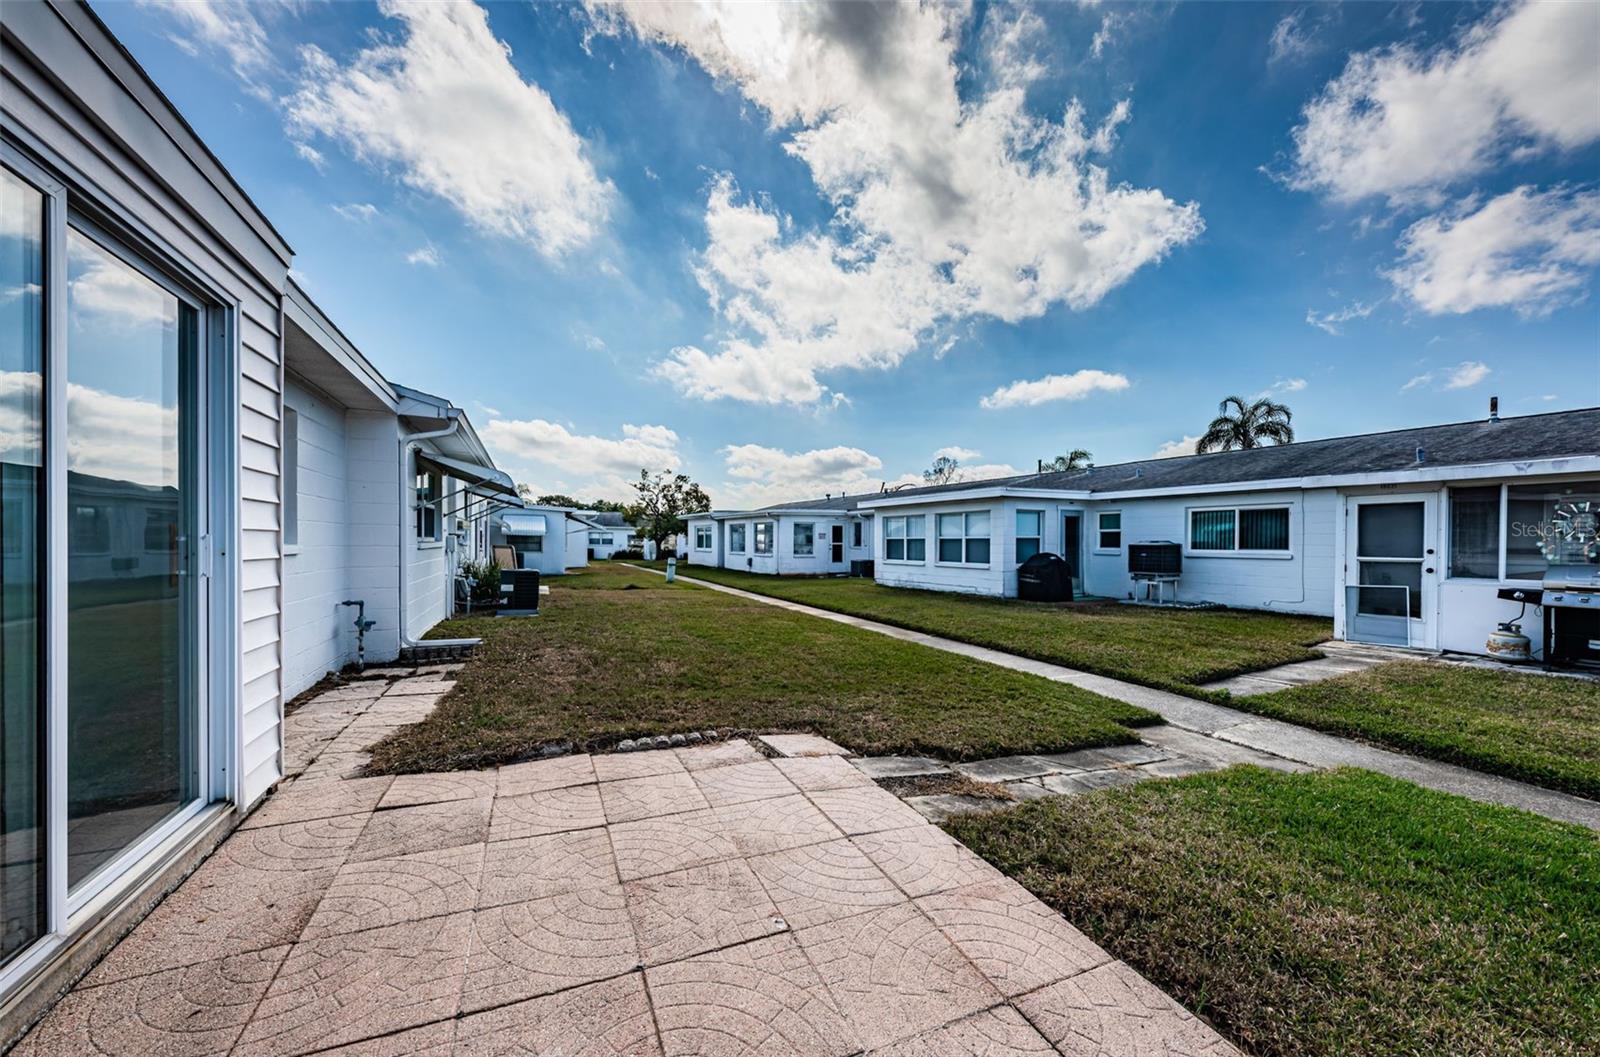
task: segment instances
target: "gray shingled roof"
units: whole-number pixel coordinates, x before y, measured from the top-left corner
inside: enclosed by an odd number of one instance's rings
[[[887,493],[875,491],[874,492],[849,495],[836,495],[819,499],[780,503],[760,508],[754,512],[788,510],[830,510],[855,511],[860,502],[879,497]]]
[[[956,492],[995,487],[1033,488],[1096,492],[1189,487],[1283,479],[1420,469],[1416,457],[1419,447],[1426,453],[1422,467],[1458,465],[1582,455],[1600,455],[1600,407],[1579,410],[1413,428],[1386,432],[1297,442],[1282,446],[1099,466],[1086,470],[1050,472],[899,490],[894,496]]]
[[[602,511],[604,512],[589,513],[585,515],[588,520],[595,524],[609,528],[631,527],[622,513],[613,511]]]

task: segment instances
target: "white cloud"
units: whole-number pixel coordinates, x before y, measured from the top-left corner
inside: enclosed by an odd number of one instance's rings
[[[722,450],[726,480],[713,490],[714,505],[721,508],[738,509],[819,498],[829,494],[849,494],[876,491],[884,481],[882,460],[861,449],[843,446],[792,453],[781,449],[754,444],[730,445]],[[912,475],[906,475],[889,483],[908,483]]]
[[[1469,388],[1480,383],[1491,373],[1491,369],[1484,363],[1476,361],[1464,361],[1452,367],[1435,369],[1413,377],[1401,387],[1401,393],[1421,387],[1427,387],[1443,390],[1455,390]]]
[[[1577,148],[1600,136],[1600,4],[1578,2],[1505,4],[1464,32],[1454,44],[1427,53],[1405,45],[1353,54],[1344,71],[1304,108],[1303,123],[1294,130],[1295,152],[1291,186],[1319,191],[1345,203],[1379,195],[1397,203],[1440,200],[1444,189],[1505,159],[1549,150]]]
[[[1203,227],[1196,204],[1178,205],[1159,191],[1115,183],[1102,161],[1130,111],[1125,101],[1095,126],[1075,102],[1053,121],[1027,112],[1023,87],[998,81],[963,96],[956,90],[967,10],[949,5],[841,4],[837,5],[673,4],[639,2],[596,7],[592,15],[603,32],[630,29],[643,39],[681,49],[763,111],[834,211],[832,225],[805,230],[772,203],[744,198],[726,174],[712,181],[706,208],[707,240],[696,274],[726,330],[711,350],[694,345],[673,349],[659,371],[690,396],[808,404],[829,399],[827,376],[849,369],[891,369],[926,342],[976,316],[1011,322],[1037,317],[1057,305],[1086,310],[1140,269],[1197,237]],[[1020,15],[990,43],[1015,58],[1030,38]]]
[[[995,7],[985,21],[983,32],[983,51],[991,75],[997,83],[1007,86],[1027,85],[1043,76],[1048,70],[1038,53],[1046,35],[1046,24],[1029,6],[1017,5],[1009,8]]]
[[[981,457],[981,451],[958,446],[947,446],[936,450],[933,454],[935,460],[942,457],[947,457],[960,462],[970,462]]]
[[[148,327],[171,328],[176,327],[178,306],[175,298],[142,274],[123,264],[87,240],[73,238],[69,243],[69,297],[74,308],[93,315],[99,325],[122,329]]]
[[[1151,457],[1155,459],[1162,459],[1186,456],[1196,454],[1196,448],[1200,437],[1187,435],[1178,440],[1168,442],[1160,446]]]
[[[256,0],[140,0],[141,6],[156,8],[168,14],[181,25],[183,33],[171,35],[171,40],[190,55],[196,55],[202,46],[222,52],[249,94],[267,101],[272,95],[265,81],[278,70],[270,45],[271,35],[257,15],[295,9],[295,4]]]
[[[1524,186],[1481,203],[1471,198],[1460,208],[1424,218],[1407,229],[1398,241],[1402,256],[1394,267],[1384,273],[1397,289],[1428,314],[1464,313],[1483,308],[1509,307],[1525,317],[1539,316],[1585,298],[1589,270],[1600,263],[1600,192],[1559,189],[1542,192]]]
[[[177,411],[152,401],[118,395],[70,382],[67,387],[67,415],[71,425],[67,443],[67,467],[77,473],[159,487],[176,485],[179,467],[170,441],[177,431]],[[40,462],[39,407],[42,396],[39,373],[0,370],[0,462],[37,466]]]
[[[1342,325],[1350,320],[1368,318],[1376,308],[1376,304],[1357,301],[1341,309],[1320,313],[1313,309],[1307,309],[1306,323],[1335,336],[1342,334]]]
[[[349,203],[347,204],[337,204],[331,207],[337,214],[346,219],[356,222],[369,222],[377,217],[379,210],[373,203]]]
[[[982,407],[991,410],[1022,406],[1033,406],[1048,402],[1063,400],[1080,400],[1097,391],[1115,392],[1127,389],[1131,383],[1124,375],[1093,369],[1081,369],[1070,374],[1049,375],[1036,380],[1020,380],[999,388],[979,401]]]
[[[1307,379],[1295,377],[1284,379],[1279,379],[1257,396],[1271,396],[1304,391],[1308,386]]]
[[[1127,25],[1128,20],[1126,16],[1112,12],[1107,12],[1102,17],[1101,24],[1093,36],[1091,42],[1090,53],[1093,58],[1100,59],[1113,41],[1117,33]]]
[[[623,424],[620,437],[577,434],[564,425],[540,419],[518,420],[495,418],[479,431],[498,465],[507,468],[519,481],[530,484],[536,493],[563,492],[583,498],[608,497],[625,501],[633,495],[631,487],[642,469],[653,471],[679,468],[681,461],[678,434],[666,426]]]
[[[436,267],[440,265],[441,258],[436,248],[430,244],[418,248],[407,254],[405,259],[407,263],[416,266]]]
[[[403,40],[374,42],[344,67],[314,45],[302,49],[303,68],[297,90],[285,100],[291,133],[303,139],[319,135],[343,144],[363,161],[394,172],[408,186],[443,198],[480,230],[526,242],[548,257],[558,257],[593,240],[606,216],[615,188],[593,170],[582,141],[542,87],[524,81],[510,62],[510,49],[491,33],[484,10],[476,4],[407,4],[386,0],[379,6],[385,15],[403,22]]]
[[[1304,11],[1295,11],[1281,19],[1275,26],[1269,40],[1268,63],[1273,66],[1286,61],[1296,61],[1315,50],[1317,42],[1311,29],[1304,24]]]
[[[323,154],[313,146],[303,142],[298,142],[294,144],[297,155],[310,164],[319,172],[324,171],[326,164],[326,160]]]

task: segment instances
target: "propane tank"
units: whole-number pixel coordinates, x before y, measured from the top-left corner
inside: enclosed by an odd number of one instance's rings
[[[1498,625],[1497,629],[1489,637],[1486,643],[1486,651],[1489,656],[1495,659],[1508,662],[1525,662],[1531,660],[1531,641],[1521,630],[1520,624],[1513,622],[1506,622]]]

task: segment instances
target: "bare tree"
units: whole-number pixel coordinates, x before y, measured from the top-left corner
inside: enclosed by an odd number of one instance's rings
[[[957,460],[949,456],[941,455],[934,462],[930,469],[923,471],[923,481],[929,485],[942,485],[956,482],[960,477],[960,464]]]

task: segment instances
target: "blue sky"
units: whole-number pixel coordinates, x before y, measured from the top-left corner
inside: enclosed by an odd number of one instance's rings
[[[1579,4],[1066,4],[950,7],[473,4],[97,4],[98,10],[295,248],[300,281],[388,376],[464,405],[503,466],[538,489],[620,499],[640,464],[687,470],[724,506],[872,487],[917,473],[945,450],[982,476],[1083,446],[1102,464],[1184,449],[1226,395],[1270,393],[1290,404],[1302,439],[1479,417],[1493,393],[1511,415],[1600,404],[1600,6]]]

